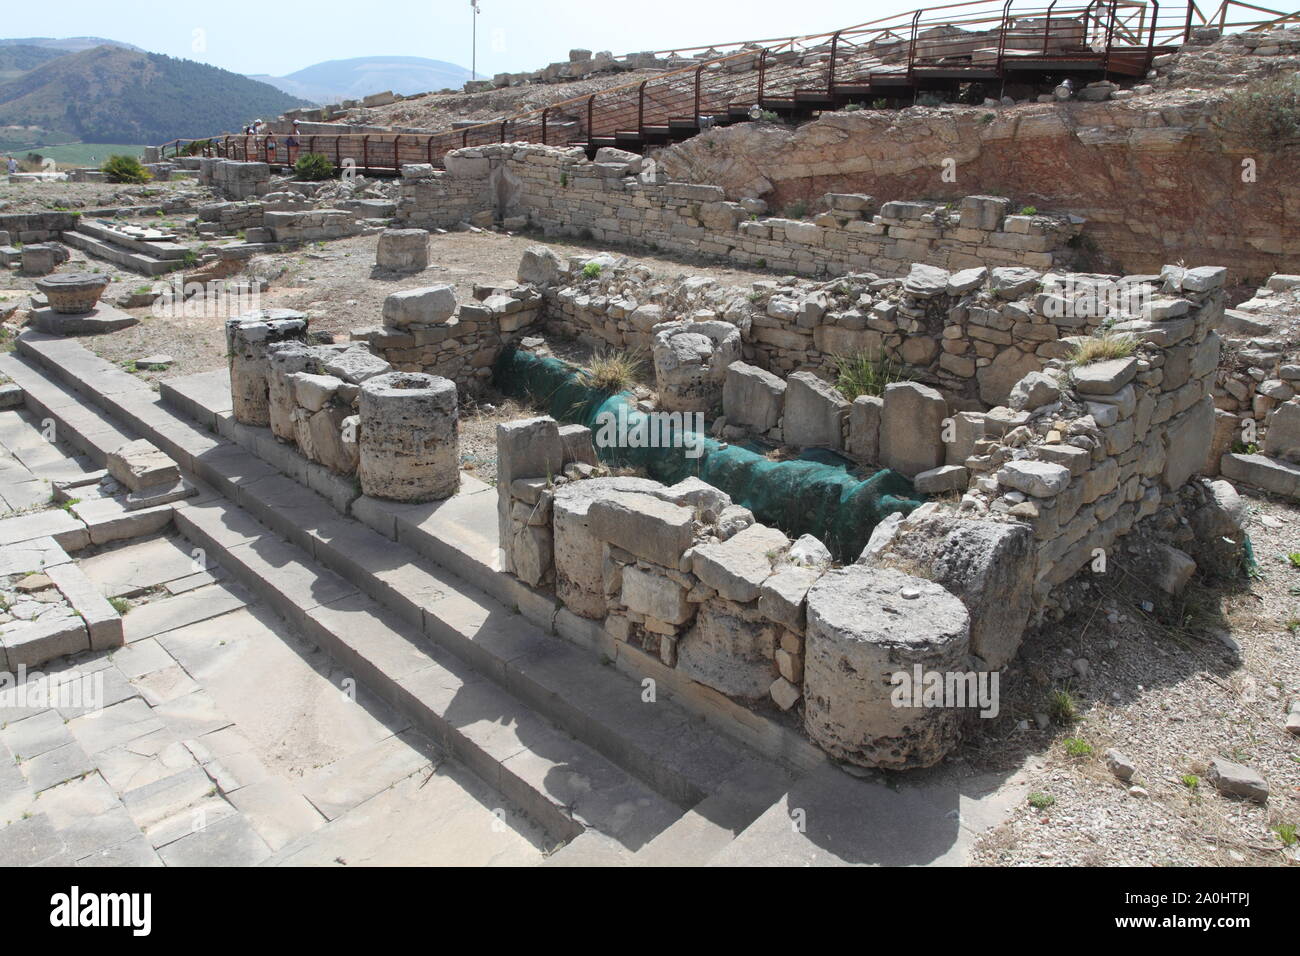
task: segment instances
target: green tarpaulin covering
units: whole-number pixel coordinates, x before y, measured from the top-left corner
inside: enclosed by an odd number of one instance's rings
[[[504,394],[529,401],[560,421],[577,424],[618,436],[622,444],[596,442],[598,455],[608,464],[632,466],[666,485],[694,475],[727,493],[734,502],[748,508],[759,522],[779,528],[793,538],[808,532],[823,541],[839,561],[856,560],[877,523],[890,513],[908,513],[921,503],[908,479],[886,468],[864,480],[849,474],[849,463],[831,452],[812,450],[795,460],[773,461],[755,447],[717,442],[690,427],[689,417],[659,416],[654,420],[636,409],[633,395],[597,391],[585,383],[579,370],[559,360],[511,348],[502,354],[494,370],[496,387]]]

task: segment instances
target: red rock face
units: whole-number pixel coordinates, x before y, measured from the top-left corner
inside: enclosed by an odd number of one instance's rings
[[[1085,217],[1081,267],[1141,273],[1181,259],[1189,265],[1228,265],[1236,282],[1259,280],[1274,272],[1300,272],[1300,146],[1264,152],[1229,141],[1218,126],[1222,100],[1181,97],[1116,102],[1026,105],[1000,110],[969,107],[833,113],[795,129],[752,123],[709,132],[661,152],[657,158],[672,179],[724,186],[730,198],[762,197],[776,214],[794,200],[814,201],[827,192],[866,192],[881,200],[929,198],[944,200],[980,193],[1010,197],[1015,205]],[[1254,181],[1244,181],[1245,160],[1253,161]]]

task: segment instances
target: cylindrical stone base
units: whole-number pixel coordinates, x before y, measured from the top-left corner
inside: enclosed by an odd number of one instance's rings
[[[967,711],[950,700],[925,699],[926,682],[968,673],[969,616],[962,602],[938,584],[893,570],[856,565],[825,573],[808,592],[804,674],[805,728],[814,742],[836,758],[862,766],[900,769],[931,766],[941,760],[958,741]]]
[[[458,411],[456,387],[449,379],[418,373],[396,372],[373,377],[361,385],[359,410],[360,418],[360,452],[358,474],[364,495],[399,501],[418,502],[444,499],[456,493],[459,483]]]
[[[304,340],[307,327],[307,317],[302,313],[285,309],[266,309],[247,313],[227,320],[225,329],[230,368],[232,407],[236,421],[246,425],[268,426],[270,422],[267,375],[268,366],[267,349],[272,344],[293,340]]]

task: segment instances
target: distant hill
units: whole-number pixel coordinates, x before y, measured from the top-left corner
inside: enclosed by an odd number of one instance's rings
[[[321,104],[338,102],[345,99],[358,99],[370,94],[391,90],[404,95],[448,88],[458,88],[471,78],[470,71],[456,64],[418,57],[390,56],[376,56],[326,61],[281,77],[258,75],[250,78],[267,83],[289,94]]]
[[[235,131],[255,118],[271,118],[304,102],[244,76],[196,62],[114,46],[99,46],[52,59],[0,84],[0,125],[41,127],[66,133],[83,142],[156,144],[179,138],[196,138],[224,131]]]
[[[53,48],[11,44],[0,45],[0,82],[13,79],[25,72],[53,59],[66,55],[66,51]]]
[[[99,46],[117,47],[138,52],[144,52],[141,48],[118,41],[96,37],[50,38],[8,38],[0,39],[0,47],[15,46],[27,46],[44,48],[68,52],[79,52]]]

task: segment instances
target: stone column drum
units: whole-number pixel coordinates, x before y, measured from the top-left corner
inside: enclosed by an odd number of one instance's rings
[[[225,328],[230,370],[233,414],[239,423],[267,427],[270,421],[267,372],[269,367],[267,355],[268,347],[276,343],[294,340],[304,340],[308,322],[303,313],[285,309],[266,309],[247,313],[227,320]]]
[[[394,372],[367,379],[360,388],[360,445],[358,473],[363,493],[372,497],[411,502],[425,502],[454,496],[459,486],[458,412],[456,386],[448,379],[420,373]]]
[[[917,664],[923,672],[960,673],[968,672],[969,616],[961,601],[939,585],[895,570],[855,565],[825,573],[808,592],[804,675],[805,727],[812,740],[833,757],[862,766],[901,769],[930,766],[940,761],[958,741],[967,710],[948,706],[927,707],[895,706],[893,676],[902,671],[912,678]]]

